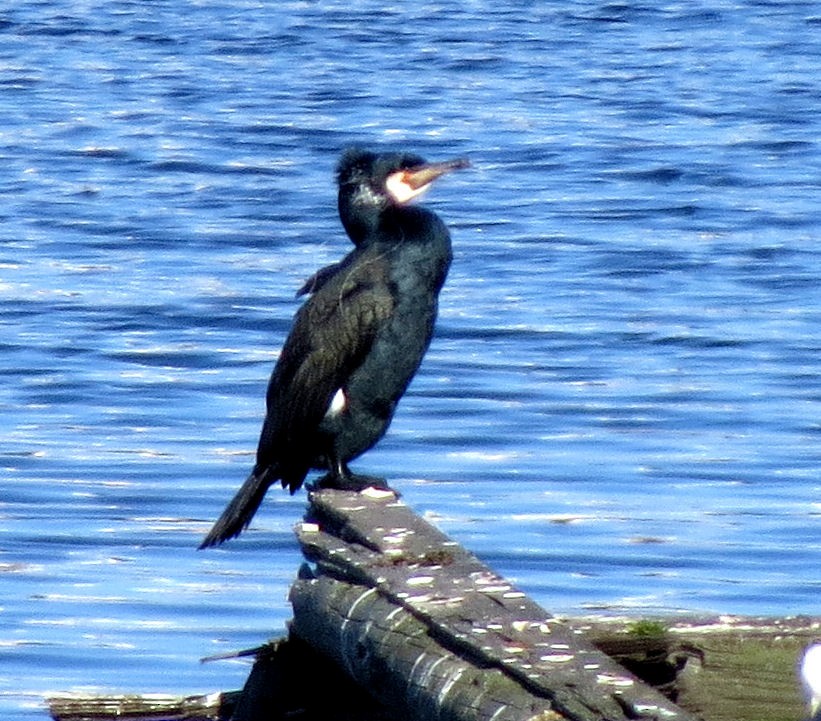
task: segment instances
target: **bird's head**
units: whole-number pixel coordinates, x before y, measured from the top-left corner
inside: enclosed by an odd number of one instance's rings
[[[431,163],[414,154],[406,153],[389,153],[379,154],[358,149],[350,149],[343,154],[337,169],[339,213],[346,230],[354,243],[358,245],[363,241],[370,227],[377,222],[380,214],[389,207],[405,205],[424,193],[436,179],[447,173],[469,166],[469,161],[463,158]]]

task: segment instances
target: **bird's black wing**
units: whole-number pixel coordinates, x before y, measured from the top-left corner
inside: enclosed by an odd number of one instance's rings
[[[336,272],[324,276],[322,285],[299,310],[269,383],[267,398],[267,412],[259,442],[256,465],[243,485],[235,495],[205,538],[200,548],[216,545],[239,534],[250,522],[271,483],[279,480],[293,492],[301,485],[316,456],[320,454],[318,428],[336,392],[367,355],[379,327],[393,313],[394,307],[388,276],[386,257],[356,250],[355,255],[365,255],[364,263],[340,264]]]
[[[317,430],[331,403],[333,397],[367,355],[379,326],[393,314],[394,301],[390,288],[388,257],[371,250],[354,251],[358,262],[340,264],[334,273],[324,278],[322,285],[299,310],[268,387],[266,419],[260,439],[257,466],[279,464],[283,485],[298,486],[303,478],[291,479],[282,459],[293,458],[297,466],[292,470],[303,477],[308,468],[306,464],[315,452]]]
[[[342,268],[342,263],[338,262],[325,267],[321,269],[308,278],[297,292],[295,297],[300,297],[304,295],[313,294],[319,291],[323,285],[337,273]]]

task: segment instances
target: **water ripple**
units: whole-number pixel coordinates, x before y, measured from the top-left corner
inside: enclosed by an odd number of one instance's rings
[[[267,380],[306,277],[350,248],[336,220],[332,173],[340,149],[351,144],[409,147],[431,157],[471,156],[474,170],[445,180],[429,199],[453,229],[455,261],[442,297],[438,335],[385,440],[354,466],[390,477],[409,502],[555,611],[817,613],[821,507],[818,502],[819,369],[819,138],[816,18],[803,2],[652,6],[643,4],[551,5],[321,3],[154,4],[123,2],[94,6],[19,2],[0,16],[1,154],[0,330],[4,492],[0,506],[1,646],[6,664],[0,690],[3,718],[44,716],[33,700],[43,691],[82,689],[187,693],[239,687],[249,668],[241,662],[199,666],[199,657],[258,644],[283,629],[289,612],[285,594],[301,560],[291,532],[305,499],[273,491],[247,535],[222,549],[199,555],[193,549],[252,464]]]

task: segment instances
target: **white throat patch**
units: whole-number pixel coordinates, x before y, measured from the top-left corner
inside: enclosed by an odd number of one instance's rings
[[[388,176],[385,182],[385,187],[387,191],[396,203],[400,204],[404,204],[424,193],[429,188],[430,183],[421,186],[417,188],[413,188],[407,181],[406,175],[405,171],[397,171]]]

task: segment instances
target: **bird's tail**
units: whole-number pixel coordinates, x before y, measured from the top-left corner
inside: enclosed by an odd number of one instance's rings
[[[268,468],[257,473],[256,469],[249,476],[235,495],[198,548],[203,549],[221,544],[225,541],[237,536],[247,527],[260,505],[270,484],[268,478],[272,475]]]

